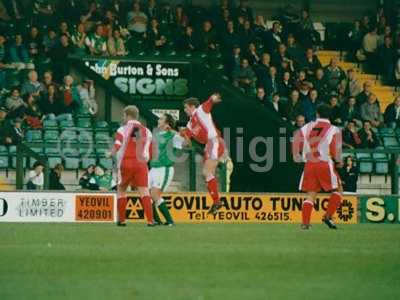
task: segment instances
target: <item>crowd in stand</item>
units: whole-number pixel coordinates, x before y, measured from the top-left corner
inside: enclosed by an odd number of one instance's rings
[[[144,1],[101,0],[95,1],[64,0],[60,1],[35,0],[31,1],[10,0],[0,2],[0,87],[4,96],[0,103],[0,144],[13,145],[24,139],[25,128],[40,129],[44,119],[67,120],[80,113],[95,114],[97,109],[93,84],[89,80],[77,85],[69,74],[67,59],[68,55],[119,56],[136,55],[139,43],[145,52],[152,53],[174,50],[178,53],[204,53],[211,57],[219,57],[223,63],[225,73],[236,87],[283,119],[298,127],[316,118],[316,106],[321,102],[329,103],[333,111],[332,122],[344,128],[345,147],[373,148],[379,145],[374,129],[384,126],[395,128],[400,125],[400,97],[396,98],[383,114],[380,108],[379,99],[371,92],[372,82],[365,82],[362,87],[355,76],[355,70],[344,71],[339,67],[337,58],[333,58],[328,66],[323,66],[314,52],[322,47],[321,39],[307,10],[296,11],[290,4],[283,9],[269,29],[263,16],[254,13],[249,0],[231,1],[223,0],[216,6],[205,8],[171,4],[167,1],[148,0]],[[380,74],[385,82],[394,83],[399,78],[400,35],[396,30],[395,24],[387,18],[383,9],[378,9],[378,13],[366,14],[361,20],[357,20],[348,35],[349,53],[357,60],[365,63],[371,72]],[[26,75],[21,85],[12,86],[11,78],[16,73]],[[90,180],[86,188],[96,181]]]

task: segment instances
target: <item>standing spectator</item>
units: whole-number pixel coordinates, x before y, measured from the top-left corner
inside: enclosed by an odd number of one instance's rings
[[[102,56],[107,54],[107,47],[106,40],[103,36],[103,26],[101,25],[97,25],[94,33],[86,37],[85,42],[85,43],[88,48],[91,55]]]
[[[44,183],[43,166],[40,162],[36,161],[33,166],[32,170],[30,172],[29,170],[28,178],[27,187],[26,185],[27,190],[39,190],[43,189]]]
[[[343,122],[341,118],[341,113],[340,115],[341,110],[338,101],[338,97],[335,95],[330,96],[329,105],[331,109],[331,123],[337,126],[343,126]]]
[[[316,70],[322,67],[322,66],[318,58],[314,53],[313,49],[312,48],[308,48],[306,51],[304,59],[302,63],[301,68],[306,71],[306,73],[309,78],[314,78]]]
[[[96,1],[90,1],[88,10],[85,14],[80,17],[80,21],[86,25],[88,30],[92,29],[95,25],[95,24],[99,24],[102,20],[102,14],[100,9],[100,5],[97,4]]]
[[[291,78],[291,74],[289,71],[285,71],[283,74],[282,79],[279,83],[278,85],[278,89],[279,93],[282,97],[283,98],[288,99],[291,91],[293,90],[293,84]]]
[[[148,43],[149,48],[153,50],[160,50],[164,48],[167,42],[167,39],[165,35],[160,32],[159,24],[157,20],[158,19],[152,19],[150,23],[150,27],[146,35],[146,36]]]
[[[198,49],[198,42],[194,34],[193,33],[193,27],[191,26],[187,26],[184,31],[184,32],[183,36],[179,38],[177,45],[178,49],[185,51],[193,52],[194,51]]]
[[[26,104],[20,96],[20,93],[18,87],[12,87],[10,95],[7,99],[6,97],[5,106],[8,111],[8,116],[9,118],[22,117],[26,109]]]
[[[253,66],[258,64],[260,61],[260,56],[257,51],[256,45],[254,43],[250,43],[248,47],[248,51],[247,52],[246,57],[251,65]]]
[[[22,35],[20,34],[16,34],[14,42],[9,49],[9,59],[10,63],[18,65],[18,68],[32,68],[31,66],[27,66],[30,62],[29,52],[23,42]]]
[[[73,46],[74,46],[74,53],[78,55],[85,55],[86,53],[86,46],[85,41],[87,37],[85,27],[83,23],[79,23],[79,24],[74,32],[71,37],[71,41]]]
[[[242,88],[247,95],[252,94],[252,92],[254,96],[255,83],[256,77],[254,72],[250,66],[249,65],[248,60],[244,58],[241,63],[240,69],[233,73],[233,84],[238,87]]]
[[[392,44],[392,40],[391,36],[385,36],[384,40],[384,44],[378,48],[377,53],[377,58],[379,62],[379,74],[382,75],[383,79],[387,84],[391,84],[393,83],[394,75],[394,67],[396,60],[396,55],[397,57],[396,51],[393,47]]]
[[[362,142],[358,134],[356,125],[354,121],[350,120],[347,124],[343,131],[342,135],[343,137],[343,148],[347,148],[352,149],[360,147]]]
[[[36,62],[42,55],[42,38],[37,27],[36,26],[32,26],[28,35],[26,39],[26,43],[29,54],[32,59]]]
[[[293,90],[290,95],[290,96],[287,107],[287,111],[286,115],[288,120],[294,123],[298,115],[303,115],[304,117],[304,108],[303,104],[299,99],[299,93],[297,90]]]
[[[356,20],[354,23],[352,28],[348,34],[349,40],[349,49],[351,53],[352,57],[355,57],[356,52],[362,47],[363,35],[364,35],[361,29],[361,24],[359,20]]]
[[[330,62],[330,63],[325,69],[325,75],[328,87],[331,90],[337,90],[339,84],[344,78],[345,80],[345,74],[343,70],[338,66],[338,59],[337,57],[333,57]]]
[[[95,175],[95,165],[89,165],[82,176],[80,177],[79,181],[79,185],[80,185],[82,189],[89,190],[99,190],[99,187],[96,182]]]
[[[144,13],[141,10],[140,4],[139,1],[135,1],[132,6],[132,11],[128,13],[127,17],[128,29],[133,35],[138,36],[143,36],[144,34],[147,30],[148,16]]]
[[[50,54],[50,56],[52,60],[53,69],[55,76],[56,81],[61,81],[64,76],[69,72],[68,58],[69,54],[72,54],[74,50],[73,51],[73,47],[69,42],[69,38],[65,35],[61,35],[60,39],[60,43],[55,47],[53,49]]]
[[[363,126],[364,127],[359,130],[358,134],[361,140],[360,148],[363,148],[374,149],[380,145],[379,141],[377,136],[373,130],[372,131],[371,122],[367,120],[363,122]]]
[[[57,44],[58,42],[57,35],[54,29],[50,27],[47,29],[47,33],[43,38],[43,40],[42,45],[44,49],[43,49],[45,56],[48,56],[52,51]]]
[[[280,118],[284,120],[286,120],[286,114],[287,110],[284,105],[280,100],[280,97],[278,93],[274,93],[272,96],[272,97],[271,101],[266,100],[266,105],[267,109],[268,109]]]
[[[45,0],[34,0],[32,4],[33,22],[38,25],[38,26],[43,27],[49,24],[53,24],[55,20],[55,8],[54,3],[53,1]]]
[[[347,79],[345,79],[344,78],[343,83],[345,87],[345,93],[347,96],[356,97],[362,90],[361,91],[361,86],[358,79],[356,77],[356,71],[355,73],[354,69],[349,69],[347,72]]]
[[[203,21],[202,31],[200,32],[199,41],[199,45],[200,49],[205,50],[213,51],[217,50],[217,39],[216,34],[214,30],[210,21],[205,21],[204,23]]]
[[[316,118],[316,110],[319,102],[318,99],[318,94],[317,90],[313,89],[311,91],[310,89],[309,95],[305,100],[303,103],[304,103],[304,110],[306,122],[314,121]]]
[[[359,171],[353,160],[353,156],[348,156],[345,158],[345,162],[343,168],[340,169],[339,172],[344,192],[349,192],[356,193],[357,191],[357,184]]]
[[[262,39],[265,35],[268,29],[264,18],[262,15],[257,15],[254,22],[253,27],[256,37]]]
[[[372,87],[372,83],[369,81],[365,81],[363,85],[363,89],[356,97],[357,105],[361,106],[363,104],[368,101],[368,99],[371,93]]]
[[[268,76],[262,78],[262,81],[258,83],[265,88],[265,92],[266,90],[267,97],[271,97],[273,93],[279,92],[278,91],[278,84],[279,82],[277,76],[277,71],[276,67],[272,66],[269,68],[269,72]]]
[[[378,43],[379,37],[377,34],[377,29],[376,27],[372,27],[370,31],[364,36],[363,41],[363,49],[367,60],[367,64],[369,71],[369,72],[376,73],[376,52],[378,47]]]
[[[281,34],[282,28],[280,22],[274,22],[272,26],[272,29],[268,31],[265,35],[264,45],[265,45],[269,48],[267,49],[269,53],[273,53],[278,46],[278,45],[282,43],[283,41]]]
[[[72,23],[75,24],[79,23],[80,19],[80,16],[83,14],[81,2],[78,0],[64,0],[60,2],[60,6],[59,7],[58,12],[62,14],[63,18],[63,19],[68,20]]]
[[[253,14],[252,10],[249,6],[248,0],[240,0],[239,3],[239,5],[236,10],[235,14],[237,17],[240,16],[244,17],[245,19],[251,21],[249,22],[253,22],[254,18],[253,19]]]
[[[315,77],[311,82],[312,82],[313,88],[317,90],[319,97],[321,101],[325,102],[329,91],[327,82],[325,76],[324,70],[321,68],[320,68],[316,70]]]
[[[62,164],[56,164],[54,168],[52,169],[50,173],[49,184],[49,190],[65,190],[65,186],[61,183],[62,172],[64,171],[64,168]]]
[[[341,105],[340,116],[340,117],[343,122],[345,126],[347,124],[346,123],[351,121],[355,123],[357,127],[361,127],[362,125],[360,109],[358,105],[357,106],[355,97],[349,97],[347,101]]]
[[[379,102],[378,104],[376,95],[371,93],[368,98],[368,101],[361,105],[360,109],[361,111],[361,117],[363,121],[369,121],[372,126],[376,128],[382,126],[383,124],[383,116],[381,112]]]
[[[321,39],[319,33],[315,30],[313,22],[310,17],[309,12],[308,10],[302,10],[299,24],[300,30],[300,39],[305,47],[320,46],[320,43]]]
[[[249,44],[255,42],[256,37],[254,32],[251,26],[251,24],[249,20],[245,20],[244,22],[243,31],[242,29],[239,33],[239,40],[240,44],[243,49],[247,48]]]
[[[396,128],[400,128],[400,96],[397,96],[391,104],[386,107],[384,114],[384,118],[386,126],[387,126],[394,129]]]
[[[114,56],[125,56],[128,54],[125,45],[125,43],[123,39],[119,30],[115,28],[110,34],[107,43],[107,47],[109,55]]]
[[[234,46],[239,45],[240,43],[240,38],[236,31],[235,32],[234,23],[232,20],[229,20],[226,25],[226,31],[222,34],[221,38],[224,52],[229,53],[230,53]]]

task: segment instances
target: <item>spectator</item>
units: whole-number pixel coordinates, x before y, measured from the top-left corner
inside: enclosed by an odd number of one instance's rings
[[[295,122],[296,118],[299,114],[304,116],[304,108],[303,104],[299,99],[299,93],[297,90],[293,90],[290,95],[289,101],[287,107],[287,114],[286,112],[287,119],[293,123]]]
[[[76,111],[79,111],[81,104],[80,98],[79,97],[79,93],[76,86],[73,84],[74,80],[72,76],[68,75],[64,77],[63,85],[60,90],[62,94],[62,101],[64,106],[62,112],[62,113],[67,114],[72,114]]]
[[[243,28],[239,33],[239,38],[240,44],[243,49],[247,48],[249,44],[255,42],[256,38],[255,34],[252,28],[251,29],[251,24],[249,20],[247,18],[244,22],[244,24]]]
[[[28,81],[27,81],[22,85],[21,92],[22,95],[30,94],[37,98],[40,97],[42,90],[42,86],[40,82],[38,80],[38,75],[36,71],[35,70],[31,70],[28,74]]]
[[[357,51],[362,47],[362,43],[364,34],[361,29],[361,24],[359,20],[356,20],[354,23],[352,28],[348,34],[349,40],[349,49],[350,51],[352,56],[354,57]]]
[[[42,115],[40,111],[36,101],[33,95],[31,94],[26,94],[24,99],[26,104],[27,104],[27,107],[25,111],[25,120],[29,127],[33,129],[40,129],[42,128],[42,124],[41,119]]]
[[[178,5],[175,7],[174,22],[176,27],[179,28],[184,28],[188,25],[189,21],[188,17],[185,12],[182,5]],[[154,2],[156,1],[154,0],[153,0]]]
[[[280,100],[280,98],[279,93],[274,93],[272,96],[272,97],[271,101],[266,101],[266,107],[272,112],[276,115],[280,117],[281,119],[286,120],[286,114],[287,110],[284,105]]]
[[[320,68],[316,70],[315,74],[315,78],[311,81],[312,83],[313,88],[317,90],[320,100],[325,102],[328,95],[329,90],[327,82],[325,76],[324,70],[321,68]]]
[[[29,33],[27,38],[26,41],[27,48],[30,56],[35,61],[41,57],[42,53],[42,37],[40,36],[38,28],[36,26],[32,26]]]
[[[125,43],[122,37],[120,31],[117,29],[110,33],[107,43],[107,48],[109,55],[114,56],[125,56],[128,54],[126,49],[125,47]]]
[[[345,79],[345,74],[343,70],[338,66],[338,59],[337,57],[333,57],[330,62],[330,63],[325,69],[325,75],[328,87],[331,90],[336,90],[340,82],[344,79]]]
[[[148,31],[146,36],[148,41],[149,48],[153,50],[155,49],[158,50],[162,50],[167,42],[167,40],[166,36],[161,33],[159,28],[159,24],[157,20],[158,19],[152,19],[150,23],[150,27]]]
[[[396,96],[392,104],[388,105],[384,113],[384,118],[386,126],[387,126],[394,129],[396,128],[400,128],[400,96]]]
[[[363,121],[369,121],[372,126],[376,128],[382,126],[383,124],[383,116],[381,112],[379,103],[377,101],[376,95],[371,93],[368,98],[368,101],[361,105],[360,109],[361,111],[361,117]]]
[[[30,65],[26,65],[30,63],[30,60],[29,53],[23,42],[22,35],[20,34],[16,34],[14,43],[13,43],[9,49],[9,59],[10,63],[17,65],[17,68],[21,69],[24,68],[32,68],[32,66]]]
[[[24,112],[26,108],[26,104],[20,96],[20,93],[18,87],[12,87],[10,95],[7,99],[6,97],[5,106],[8,111],[8,116],[9,118],[22,117]]]
[[[341,120],[342,120],[344,125],[346,125],[346,123],[351,121],[355,123],[357,127],[361,127],[362,125],[360,109],[358,105],[357,106],[355,97],[349,97],[346,103],[341,104],[340,116]]]
[[[74,52],[73,46],[69,43],[69,38],[65,35],[61,35],[60,39],[60,43],[55,47],[53,49],[51,53],[50,52],[50,56],[52,60],[53,71],[56,77],[56,81],[61,81],[64,76],[69,73],[68,56]]]
[[[79,96],[82,103],[81,109],[81,113],[85,114],[89,114],[94,116],[97,112],[98,110],[98,106],[96,101],[95,92],[94,82],[91,80],[85,80],[82,85],[82,86],[79,87]]]
[[[263,81],[265,81],[268,77],[270,72],[271,62],[271,58],[269,54],[267,53],[263,53],[261,58],[261,62],[259,65],[255,66],[255,71],[257,75],[258,86],[259,85],[261,85]]]
[[[0,107],[0,145],[4,145],[13,143],[11,138],[8,134],[9,130],[9,128],[11,125],[9,121],[9,119],[7,119],[7,109],[4,107]]]
[[[76,24],[80,22],[80,18],[83,13],[82,9],[82,5],[80,5],[80,1],[74,0],[62,0],[60,4],[58,11],[62,16],[64,20],[69,20],[71,23]]]
[[[318,98],[318,94],[317,90],[313,89],[309,92],[309,97],[307,97],[303,103],[304,103],[304,110],[306,122],[314,121],[316,118],[316,110],[319,102]]]
[[[36,161],[33,166],[32,170],[30,172],[29,170],[28,178],[27,187],[26,185],[27,190],[39,190],[43,189],[44,183],[44,178],[43,171],[44,167],[40,162]]]
[[[277,76],[277,71],[276,67],[272,66],[269,68],[269,72],[268,76],[264,77],[262,77],[262,81],[259,82],[260,85],[263,86],[266,92],[267,96],[267,97],[271,98],[272,94],[278,92],[278,86],[279,82]]]
[[[296,40],[293,34],[289,34],[287,38],[287,53],[289,57],[293,60],[294,65],[298,65],[300,64],[302,59],[303,59],[303,50],[296,44]]]
[[[59,121],[64,120],[72,120],[72,115],[69,113],[64,113],[64,104],[63,104],[57,89],[55,85],[50,85],[47,87],[47,91],[42,98],[39,103],[39,107],[46,119],[50,119]]]
[[[240,0],[239,3],[239,5],[236,10],[236,16],[241,16],[243,17],[251,22],[254,20],[253,15],[252,9],[249,7],[248,2],[250,1],[246,0]]]
[[[363,48],[367,61],[367,66],[370,72],[375,73],[376,73],[376,52],[378,47],[378,43],[379,37],[377,34],[377,29],[376,27],[372,27],[368,33],[364,36],[363,41]]]
[[[281,83],[279,81],[278,88],[279,93],[282,97],[283,98],[288,99],[291,91],[294,89],[293,84],[291,78],[291,73],[287,71],[286,70],[283,74]]]
[[[282,43],[278,45],[276,54],[273,57],[273,65],[279,67],[282,65],[282,62],[286,62],[290,64],[292,64],[292,62],[290,58],[287,53],[287,48],[285,44],[283,43]]]
[[[253,26],[256,37],[261,38],[263,38],[268,29],[264,18],[262,15],[257,15],[254,22]]]
[[[11,145],[9,144],[15,145],[19,144],[22,141],[24,137],[24,132],[22,127],[23,119],[16,117],[13,122],[11,122],[10,126],[7,127],[5,134],[6,140],[6,144]]]
[[[300,115],[302,114],[298,115],[297,115],[295,119],[295,127],[299,129],[305,125],[306,123],[304,115]]]
[[[315,72],[322,67],[322,66],[318,58],[314,53],[312,48],[310,48],[306,50],[305,56],[302,63],[301,67],[306,73],[308,77],[312,78],[315,76]]]
[[[391,36],[385,36],[384,40],[384,44],[378,48],[377,53],[377,58],[379,62],[379,74],[382,75],[383,79],[387,84],[391,84],[393,83],[394,75],[394,67],[396,60],[397,55],[395,50],[392,45],[392,40]]]
[[[50,27],[49,29],[48,27],[47,33],[43,38],[43,42],[42,42],[44,53],[47,57],[49,55],[57,44],[58,42],[57,35],[54,29]]]
[[[99,186],[97,184],[95,177],[95,170],[96,166],[94,165],[89,165],[82,176],[80,177],[79,181],[79,185],[80,185],[82,189],[91,190],[99,190]]]
[[[241,62],[241,66],[240,69],[233,73],[233,84],[238,87],[244,89],[245,93],[249,95],[249,94],[253,93],[254,96],[255,83],[256,77],[254,72],[250,66],[249,65],[248,60],[244,58]]]
[[[343,148],[347,148],[351,149],[358,148],[360,147],[362,142],[358,134],[356,125],[354,121],[350,120],[347,124],[343,131],[342,135],[343,137]]]
[[[141,10],[140,4],[139,1],[135,1],[132,7],[132,11],[128,13],[127,17],[128,29],[131,33],[137,36],[143,36],[143,35],[147,30],[148,16],[144,13]]]
[[[41,27],[54,23],[55,17],[55,7],[53,2],[49,1],[34,0],[32,4],[33,22]]]
[[[361,143],[360,148],[363,148],[374,149],[380,145],[379,141],[377,136],[374,131],[373,131],[371,126],[371,122],[367,120],[366,119],[363,123],[363,127],[359,130],[358,134],[361,140]]]
[[[266,105],[266,104],[268,100],[266,96],[266,95],[265,91],[263,87],[257,87],[256,92],[256,98],[257,102],[263,104],[261,105]]]
[[[356,99],[357,105],[361,106],[363,104],[367,102],[369,97],[372,92],[371,91],[372,87],[372,83],[369,81],[365,81],[363,85],[363,89],[356,97]]]
[[[306,75],[305,71],[302,70],[298,72],[297,77],[295,81],[294,85],[296,89],[300,90],[304,83],[306,83]]]
[[[343,168],[340,169],[339,172],[344,192],[349,192],[356,193],[357,191],[357,184],[359,171],[353,160],[353,156],[349,156],[345,157],[345,162]]]
[[[71,33],[70,35],[69,28],[67,22],[63,21],[61,23],[60,21],[59,28],[59,36],[66,35],[68,38],[69,40],[71,37]]]
[[[193,33],[193,27],[191,26],[187,26],[185,29],[183,36],[178,40],[178,49],[185,51],[189,51],[192,52],[198,49],[198,42]]]
[[[6,40],[4,36],[0,34],[0,90],[2,90],[6,85],[6,71],[8,66],[6,63],[6,51],[5,44]]]
[[[338,97],[335,95],[330,96],[329,105],[331,108],[331,123],[337,126],[343,126],[343,121],[342,121],[340,113],[341,111],[338,101]]]
[[[102,167],[98,166],[96,166],[95,171],[95,175],[96,183],[98,186],[100,191],[111,191],[116,185],[111,173],[109,172],[105,172]]]
[[[280,22],[274,22],[272,26],[272,29],[267,32],[265,36],[264,45],[268,46],[268,51],[269,53],[273,53],[280,43],[281,44],[283,41],[281,34],[282,28]]]
[[[321,39],[319,33],[315,30],[313,22],[310,17],[309,12],[308,10],[303,9],[301,13],[301,16],[299,24],[300,30],[300,37],[299,37],[305,47],[319,46],[320,44]]]
[[[62,164],[56,164],[54,168],[52,169],[50,173],[49,184],[49,190],[65,190],[65,186],[61,183],[62,172],[64,171],[64,168]]]
[[[53,72],[49,70],[48,70],[43,73],[43,80],[41,83],[41,93],[42,95],[47,92],[47,90],[48,86],[53,85],[57,87],[58,85],[58,84],[54,82],[53,77]]]
[[[88,48],[91,55],[102,56],[107,54],[107,45],[106,40],[103,36],[103,26],[101,25],[97,25],[94,33],[86,37],[85,42],[85,43]]]
[[[78,55],[85,55],[86,53],[86,40],[87,36],[84,23],[79,23],[74,33],[72,34],[71,39],[72,44],[74,48],[74,53]]]
[[[254,43],[250,43],[248,47],[248,51],[247,52],[246,57],[248,60],[250,65],[252,66],[257,65],[260,61],[260,56],[257,51],[256,46]]]
[[[354,69],[349,69],[347,72],[347,79],[345,79],[343,80],[343,84],[345,87],[345,94],[348,96],[355,97],[362,92],[361,87],[361,86],[358,79],[356,77],[356,71],[355,73]]]
[[[100,9],[97,4],[96,1],[92,1],[89,3],[89,7],[88,10],[85,14],[80,17],[80,21],[85,24],[86,24],[87,28],[89,29],[93,28],[95,24],[99,24],[102,20],[102,15]]]
[[[205,21],[204,23],[203,21],[202,31],[200,32],[199,41],[199,46],[201,50],[209,50],[213,51],[217,50],[217,40],[216,35],[213,29],[212,25],[210,21]]]

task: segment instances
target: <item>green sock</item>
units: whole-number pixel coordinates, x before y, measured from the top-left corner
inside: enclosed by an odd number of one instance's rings
[[[169,224],[174,223],[171,216],[169,211],[165,202],[163,201],[158,207],[164,217]]]
[[[153,204],[153,215],[154,221],[158,223],[162,223],[162,222],[157,211],[157,208],[155,204]]]

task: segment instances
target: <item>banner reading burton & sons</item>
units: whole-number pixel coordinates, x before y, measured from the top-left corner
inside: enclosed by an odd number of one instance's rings
[[[135,60],[92,59],[85,60],[85,65],[100,75],[107,80],[111,80],[121,91],[129,94],[134,97],[140,97],[152,99],[162,99],[181,100],[189,95],[192,80],[191,75],[191,66],[189,62],[155,62]]]

